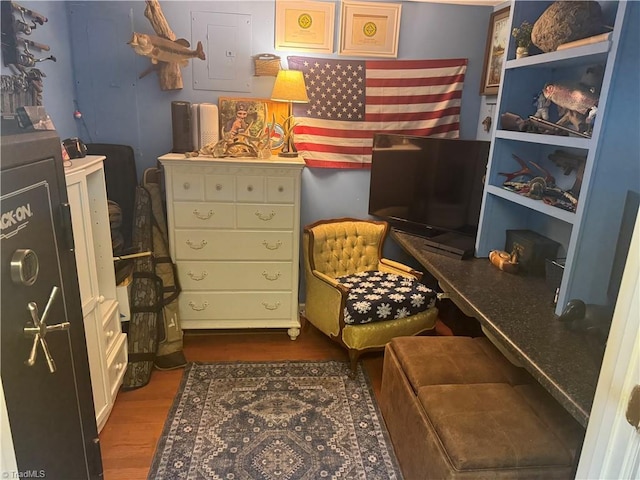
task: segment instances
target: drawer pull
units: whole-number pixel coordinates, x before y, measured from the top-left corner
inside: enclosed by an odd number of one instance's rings
[[[278,240],[275,244],[270,244],[265,240],[261,243],[269,250],[277,250],[282,245],[282,241]]]
[[[259,219],[264,221],[268,221],[275,217],[276,213],[273,211],[266,215],[259,211],[258,211],[254,213]]]
[[[190,189],[190,183],[188,182],[184,182],[183,187],[183,189],[188,190]]]
[[[264,278],[270,281],[274,281],[278,279],[281,275],[280,272],[278,272],[274,275],[270,275],[267,271],[263,271],[262,274]]]
[[[270,304],[266,302],[262,302],[262,306],[263,305],[265,309],[270,310],[276,310],[279,308],[280,304],[280,302],[276,302],[275,304]]]
[[[206,240],[202,240],[199,245],[195,244],[188,239],[187,238],[186,243],[190,248],[191,248],[195,250],[199,250],[203,248],[207,245],[207,241]]]
[[[193,211],[193,215],[197,218],[203,220],[207,220],[211,218],[214,214],[213,210],[209,210],[207,214],[201,214],[198,209],[194,209]]]
[[[200,281],[204,279],[208,276],[208,273],[205,271],[201,271],[203,272],[199,275],[196,274],[191,271],[188,271],[187,274],[192,280],[196,281]]]
[[[217,184],[216,184],[215,188],[217,191],[221,191],[223,187],[223,185],[219,183]]]
[[[278,192],[282,193],[283,191],[284,193],[284,188],[283,186],[279,186],[278,188]]]
[[[200,306],[196,305],[193,301],[190,301],[188,305],[195,311],[201,311],[205,310],[208,306],[209,305],[207,301],[204,301]]]
[[[247,187],[247,191],[250,192],[251,192],[255,189],[254,188],[252,185],[248,185]]]

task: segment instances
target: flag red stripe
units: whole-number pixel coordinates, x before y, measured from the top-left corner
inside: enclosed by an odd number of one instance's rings
[[[460,90],[450,92],[441,94],[419,95],[411,96],[413,95],[391,96],[393,97],[385,96],[367,96],[366,99],[367,104],[371,105],[396,104],[411,104],[434,103],[438,103],[444,101],[458,99],[462,99],[462,91]]]
[[[369,60],[365,62],[367,69],[381,69],[398,70],[400,66],[403,69],[414,69],[439,68],[465,66],[468,64],[468,60],[463,58],[459,59],[448,59],[426,60],[403,60],[399,61],[395,60]]]
[[[464,74],[457,74],[459,75],[422,78],[372,78],[366,77],[366,87],[395,87],[399,86],[404,87],[432,86],[437,85],[447,85],[455,83],[461,83],[464,79]]]
[[[378,113],[366,113],[366,121],[372,121],[370,122],[381,121],[415,121],[436,119],[443,116],[458,115],[460,114],[460,107],[450,107],[438,111],[418,112],[400,112]]]

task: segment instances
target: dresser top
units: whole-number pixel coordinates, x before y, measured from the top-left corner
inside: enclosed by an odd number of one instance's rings
[[[264,159],[244,157],[235,158],[233,157],[227,157],[219,158],[203,155],[187,158],[181,153],[170,153],[157,158],[162,164],[171,164],[190,165],[201,164],[224,165],[235,165],[242,164],[256,166],[270,166],[283,167],[281,166],[293,167],[297,166],[301,168],[305,165],[303,158],[299,156],[290,158],[280,157],[276,155],[272,155],[269,159]]]
[[[106,157],[102,155],[87,155],[86,157],[80,158],[71,159],[71,166],[65,166],[64,169],[65,175],[70,175],[89,168],[97,164],[102,164]]]

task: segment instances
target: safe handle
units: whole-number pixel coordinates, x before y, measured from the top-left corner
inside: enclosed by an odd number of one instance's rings
[[[36,302],[30,302],[27,306],[31,316],[33,325],[24,327],[23,331],[25,335],[33,337],[33,342],[29,356],[25,363],[29,366],[34,366],[36,362],[38,349],[38,345],[40,345],[46,360],[50,373],[55,373],[56,369],[56,364],[50,352],[45,338],[48,333],[54,331],[62,331],[70,329],[70,322],[63,322],[58,324],[47,326],[46,322],[51,308],[60,291],[59,287],[53,286],[52,290],[42,316],[40,317]]]

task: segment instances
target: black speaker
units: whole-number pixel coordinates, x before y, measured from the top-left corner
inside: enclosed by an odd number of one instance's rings
[[[191,116],[191,106],[190,102],[174,101],[171,104],[173,143],[173,147],[172,152],[177,153],[182,153],[192,151],[194,151]]]

